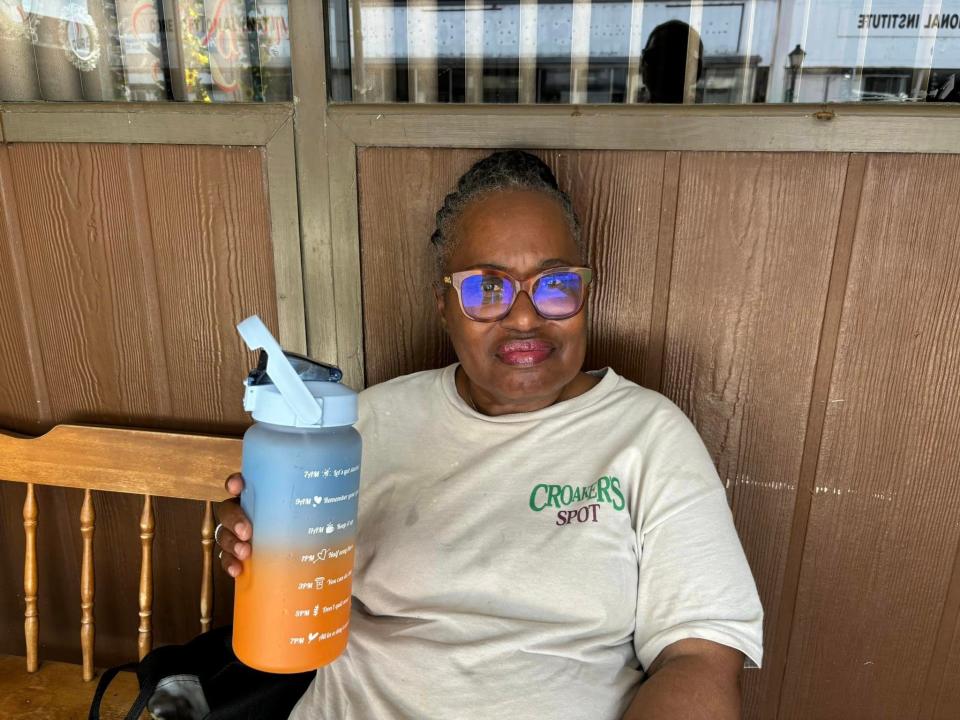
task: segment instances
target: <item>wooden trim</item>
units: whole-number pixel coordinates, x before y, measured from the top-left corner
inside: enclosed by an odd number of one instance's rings
[[[78,488],[201,500],[221,500],[229,497],[223,481],[241,465],[241,439],[157,431],[73,425],[58,425],[44,435],[34,438],[24,438],[0,431],[0,477],[10,481]]]
[[[356,388],[364,387],[364,374],[359,220],[357,184],[357,149],[355,144],[334,126],[329,126],[327,132],[330,193],[332,268],[338,356],[338,365],[344,371],[344,383]]]
[[[313,358],[336,364],[338,360],[336,321],[334,311],[333,264],[327,146],[327,100],[325,34],[316,30],[324,26],[323,4],[309,0],[291,0],[289,5],[294,95],[298,98],[295,126],[295,140],[299,197],[305,200],[299,202],[303,285],[308,354]],[[310,73],[298,73],[296,68],[311,68]]]
[[[792,632],[805,543],[815,485],[822,436],[840,329],[843,306],[852,254],[866,163],[865,155],[851,155],[848,159],[846,176],[815,368],[789,541],[784,569],[777,626],[771,629],[772,638],[770,658],[765,659],[764,666],[774,679],[769,683],[767,695],[763,700],[762,717],[779,717],[779,709]]]
[[[289,118],[265,146],[266,156],[267,191],[269,203],[276,289],[276,301],[279,324],[279,340],[284,348],[304,354],[307,350],[299,220],[297,210],[297,176],[293,123]]]
[[[840,105],[604,105],[575,106],[405,105],[335,105],[329,107],[330,118],[356,146],[421,147],[526,147],[568,149],[771,151],[960,153],[960,106],[940,105],[909,106],[856,104]]]
[[[643,386],[660,392],[662,385],[663,355],[666,339],[676,221],[679,193],[680,175],[682,157],[680,153],[670,152],[665,154],[661,190],[660,215],[656,256],[656,265],[648,351],[644,364]]]
[[[292,103],[238,104],[147,103],[69,103],[39,102],[0,105],[0,119],[3,125],[5,142],[63,142],[144,143],[259,146],[267,144],[293,115]]]

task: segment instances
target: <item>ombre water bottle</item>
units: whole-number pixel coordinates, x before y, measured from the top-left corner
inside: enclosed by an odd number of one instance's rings
[[[236,582],[233,639],[233,649],[239,659],[252,668],[275,673],[298,673],[324,666],[337,658],[347,645],[360,476],[361,436],[352,426],[357,418],[357,393],[339,383],[341,370],[284,351],[258,317],[252,315],[236,327],[250,350],[262,349],[258,366],[245,381],[244,407],[256,420],[243,437],[242,468],[245,484],[240,503],[253,525],[252,552]]]

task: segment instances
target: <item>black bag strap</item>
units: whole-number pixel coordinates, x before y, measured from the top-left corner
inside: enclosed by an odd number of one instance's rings
[[[88,720],[100,720],[100,709],[102,700],[108,687],[119,672],[127,670],[136,670],[140,663],[132,662],[112,667],[104,672],[99,681],[89,711]],[[130,710],[127,714],[125,720],[137,720],[145,708],[154,688],[148,685],[141,687],[139,693]]]

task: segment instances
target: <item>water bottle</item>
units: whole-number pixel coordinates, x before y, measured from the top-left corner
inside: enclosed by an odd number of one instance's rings
[[[253,525],[252,550],[235,585],[233,651],[242,662],[255,669],[277,673],[298,673],[324,666],[337,658],[347,645],[360,476],[361,436],[352,426],[357,421],[357,394],[340,383],[341,370],[283,350],[257,316],[249,317],[236,327],[250,350],[262,349],[258,366],[245,381],[244,406],[256,422],[243,435],[242,468],[245,484],[240,503]]]

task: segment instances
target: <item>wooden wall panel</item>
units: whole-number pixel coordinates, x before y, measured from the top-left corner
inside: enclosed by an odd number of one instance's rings
[[[9,154],[5,145],[0,145],[0,243],[0,345],[6,357],[21,361],[5,363],[4,381],[0,383],[0,426],[25,433],[42,426],[49,418],[49,406],[44,375],[44,369],[35,330],[35,317],[28,279],[25,272],[22,235]]]
[[[933,709],[929,714],[921,713],[920,720],[953,720],[960,716],[960,672],[956,672],[960,665],[960,617],[958,617],[953,633],[949,651],[944,663],[936,667],[931,667],[927,688],[923,700]],[[954,584],[957,579],[955,567]]]
[[[249,315],[257,313],[277,333],[276,296],[263,151],[259,148],[229,148],[145,145],[139,147],[143,158],[145,194],[149,204],[149,220],[159,284],[159,302],[162,319],[162,339],[170,381],[170,398],[173,415],[199,431],[239,432],[249,424],[249,416],[242,410],[242,385],[253,356],[246,351],[234,325]]]
[[[358,184],[360,223],[365,372],[366,385],[371,385],[403,374],[446,365],[455,360],[453,350],[437,319],[432,284],[435,279],[433,252],[430,237],[435,227],[435,213],[461,174],[486,152],[473,150],[365,148],[358,151]]]
[[[53,422],[73,421],[152,426],[161,407],[167,379],[156,361],[164,355],[153,350],[146,313],[144,271],[140,256],[129,244],[137,229],[130,209],[132,188],[127,169],[127,154],[138,150],[116,145],[76,145],[24,144],[9,146],[15,190],[21,220],[28,277],[37,313],[37,333],[42,352]]]
[[[564,151],[542,153],[543,158],[554,170],[560,187],[568,191],[582,224],[582,235],[587,247],[587,262],[598,272],[589,305],[588,350],[585,365],[588,369],[610,366],[622,375],[640,384],[648,370],[654,284],[665,154],[660,152]]]
[[[41,354],[35,331],[35,319],[23,254],[22,237],[8,150],[0,143],[0,262],[0,346],[5,358],[0,383],[0,427],[24,433],[35,432],[45,427],[49,421],[49,408]],[[5,556],[19,548],[14,557],[23,557],[23,527],[14,508],[22,508],[24,497],[8,484],[0,483],[0,546],[6,549]],[[0,587],[12,590],[0,593],[0,618],[12,618],[23,614],[23,566],[0,560]],[[10,647],[23,655],[24,649],[22,629],[11,641]],[[13,592],[12,588],[19,588],[19,594]]]
[[[932,653],[921,703],[921,711],[917,716],[918,720],[952,720],[960,715],[960,673],[956,672],[960,664],[960,548],[955,558],[952,577],[939,626],[939,630]],[[954,627],[950,629],[951,619]]]
[[[758,586],[765,611],[765,658],[769,658],[783,579],[816,360],[846,167],[845,155],[685,153],[682,158],[661,391],[676,402],[695,423],[725,482],[735,521]],[[759,706],[770,685],[780,680],[766,669],[744,674],[744,694],[746,717],[763,717]]]
[[[442,366],[456,360],[436,318],[431,287],[434,261],[429,239],[435,227],[435,214],[446,194],[455,188],[457,177],[488,152],[471,150],[366,148],[359,152],[358,180],[360,196],[361,263],[363,280],[364,328],[367,384],[374,384],[409,372]],[[537,151],[540,156],[553,167],[561,187],[569,191],[581,220],[590,263],[597,269],[599,279],[591,301],[592,325],[587,367],[614,366],[618,372],[638,381],[642,375],[649,330],[664,161],[664,153]],[[395,272],[400,272],[404,283],[386,281]],[[403,188],[403,192],[384,192],[384,188]]]
[[[917,717],[929,673],[956,673],[956,666],[944,667],[948,658],[933,656],[937,638],[954,630],[956,619],[943,613],[960,534],[960,460],[955,439],[960,435],[960,258],[955,208],[960,204],[960,156],[875,156],[868,159],[813,497],[779,717],[871,719]]]
[[[242,380],[256,359],[244,349],[233,325],[248,314],[257,312],[274,331],[278,328],[264,156],[260,149],[92,144],[20,144],[0,147],[0,189],[4,206],[0,253],[0,341],[4,342],[8,370],[0,378],[0,428],[39,434],[56,422],[84,422],[237,434],[250,423],[242,408]],[[140,497],[96,494],[97,664],[105,665],[136,657]],[[79,493],[53,488],[38,488],[42,659],[79,660]],[[155,642],[184,641],[199,632],[200,531],[203,503],[157,500]],[[12,550],[0,555],[0,652],[22,653],[23,485],[0,482],[0,536]],[[221,575],[216,590],[216,621],[230,618],[232,583]]]

